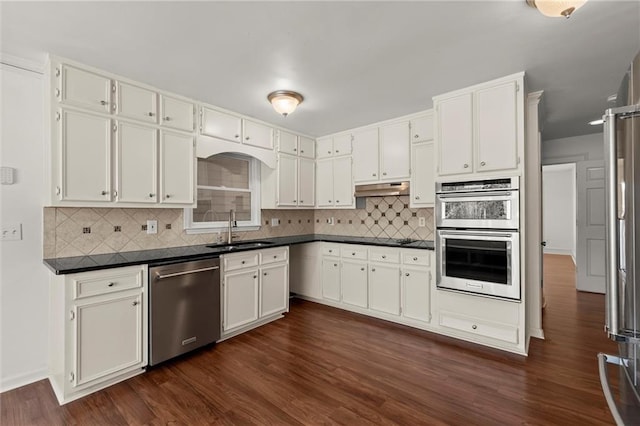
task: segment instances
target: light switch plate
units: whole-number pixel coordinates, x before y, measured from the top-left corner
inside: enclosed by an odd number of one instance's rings
[[[10,167],[0,167],[0,183],[3,185],[10,185],[14,183],[15,179],[15,169]]]
[[[147,234],[157,234],[157,220],[147,220]]]
[[[421,227],[425,227],[426,225],[426,219],[423,217],[419,217],[418,222],[418,226]]]
[[[22,229],[20,223],[2,225],[1,229],[0,240],[5,241],[17,241],[22,240]]]
[[[280,220],[277,218],[271,218],[271,226],[274,227],[279,226],[280,224]]]

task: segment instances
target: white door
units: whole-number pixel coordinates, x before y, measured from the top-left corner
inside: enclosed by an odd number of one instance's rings
[[[402,275],[402,314],[404,317],[425,322],[429,322],[431,317],[430,312],[430,272],[425,268],[404,268]]]
[[[73,386],[79,386],[142,363],[143,359],[143,316],[142,295],[138,293],[130,293],[110,298],[88,298],[86,303],[78,303],[74,308],[75,318],[71,320],[74,334],[73,367]]]
[[[341,271],[342,295],[342,301],[348,304],[358,306],[363,308],[367,308],[368,301],[367,290],[367,262],[347,261],[343,261]]]
[[[62,178],[60,196],[61,200],[111,202],[111,119],[99,116],[72,111],[60,110],[60,141]]]
[[[283,153],[294,155],[298,154],[297,150],[298,144],[298,137],[291,133],[282,130],[278,130],[277,144],[278,152]]]
[[[315,161],[311,159],[299,158],[298,163],[298,206],[306,206],[313,207],[315,204]]]
[[[270,149],[274,149],[273,136],[273,129],[265,125],[248,120],[243,120],[243,144],[249,145],[261,148]]]
[[[116,197],[118,202],[156,203],[158,198],[157,191],[157,130],[154,128],[127,122],[118,122],[116,129],[116,166],[117,170]]]
[[[298,161],[297,157],[283,154],[280,155],[278,155],[278,165],[277,169],[278,179],[278,187],[277,206],[298,206],[297,195],[297,191]]]
[[[312,159],[315,158],[315,142],[313,139],[301,136],[299,136],[299,156]]]
[[[416,118],[410,121],[411,134],[410,138],[412,143],[415,143],[433,140],[434,136],[433,121],[433,116],[434,115],[430,114],[425,116]]]
[[[408,179],[410,175],[410,136],[409,121],[384,126],[380,128],[380,179],[387,180],[391,180]]]
[[[353,168],[354,182],[359,182],[376,181],[380,179],[379,172],[379,151],[378,128],[366,130],[357,132],[353,134]]]
[[[241,120],[239,117],[204,107],[201,108],[201,134],[212,137],[224,139],[239,143],[241,140]]]
[[[578,290],[600,293],[605,293],[605,193],[604,187],[605,181],[604,160],[593,160],[577,163],[577,277],[576,286]]]
[[[509,82],[501,85],[476,92],[475,97],[474,112],[477,140],[476,172],[513,169],[518,167],[517,158],[517,123],[516,82]]]
[[[412,145],[412,166],[411,170],[410,201],[411,207],[424,207],[433,206],[435,202],[435,184],[434,143],[430,142]]]
[[[151,123],[157,123],[157,93],[137,86],[121,82],[117,82],[117,115]]]
[[[351,134],[345,134],[333,137],[333,155],[336,156],[347,155],[352,154],[352,138]]]
[[[400,315],[400,270],[399,266],[391,266],[379,264],[370,264],[369,283],[369,307],[373,310],[389,314]]]
[[[239,272],[225,274],[223,286],[224,307],[224,314],[223,329],[225,332],[248,324],[259,319],[259,273],[258,269],[252,269]]]
[[[192,103],[178,99],[172,98],[161,94],[161,123],[163,126],[190,132],[194,130],[194,106]]]
[[[440,175],[472,173],[472,146],[473,136],[472,113],[472,95],[470,93],[443,100],[437,105],[437,126],[438,136],[437,145],[439,160],[439,166],[438,171]]]
[[[322,275],[321,279],[322,283],[322,296],[327,299],[340,302],[340,261],[337,259],[325,258],[322,259]]]
[[[334,206],[334,173],[333,169],[334,165],[333,159],[329,158],[328,159],[318,160],[317,163],[317,174],[320,178],[316,180],[316,205],[319,207],[327,207]]]
[[[272,314],[284,312],[288,310],[288,300],[289,296],[288,281],[288,264],[274,265],[276,266],[264,267],[261,270],[260,301],[260,317],[264,317]]]
[[[335,206],[349,206],[354,204],[354,187],[352,175],[352,162],[351,157],[334,158],[333,177],[333,181],[335,202]]]
[[[183,134],[170,132],[162,130],[161,133],[160,151],[161,161],[160,174],[161,184],[160,188],[161,192],[160,202],[166,204],[194,204],[194,187],[195,185],[194,174],[195,155],[194,150],[194,140],[192,136]]]
[[[59,80],[59,99],[61,103],[73,105],[99,112],[106,113],[110,113],[112,108],[111,99],[111,80],[107,77],[67,65],[62,65]]]

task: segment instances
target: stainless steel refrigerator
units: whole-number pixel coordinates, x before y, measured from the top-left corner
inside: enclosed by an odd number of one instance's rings
[[[605,161],[606,175],[606,302],[607,307],[605,329],[611,339],[618,342],[619,353],[614,355],[599,354],[600,377],[604,393],[616,423],[620,425],[640,425],[640,52],[638,52],[623,80],[617,95],[615,108],[608,109],[604,116]],[[610,386],[609,377],[618,375],[617,385]]]

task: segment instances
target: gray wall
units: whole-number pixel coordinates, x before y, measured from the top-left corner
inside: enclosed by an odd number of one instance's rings
[[[592,160],[603,159],[604,155],[603,133],[595,133],[593,134],[585,135],[559,139],[547,140],[542,142],[542,165],[587,161]]]

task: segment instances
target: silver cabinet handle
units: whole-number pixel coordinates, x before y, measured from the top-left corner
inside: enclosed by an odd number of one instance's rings
[[[101,193],[102,196],[103,194],[103,196],[108,194],[108,191],[103,190]]]
[[[149,112],[148,115],[149,117],[153,117],[155,114],[153,112]]]
[[[476,330],[477,329],[477,325],[473,324],[472,327],[473,330]]]
[[[486,164],[483,160],[480,164],[481,166],[485,166]]]
[[[335,262],[334,265],[334,267],[337,267],[338,266]]]
[[[132,304],[132,306],[136,306],[140,303],[137,301],[133,301]]]
[[[328,250],[330,252],[328,253],[332,253],[332,249]]]
[[[339,153],[339,150],[335,150],[336,153]]]
[[[264,272],[263,275],[266,276],[267,276],[267,272]]]
[[[337,200],[336,199],[336,203],[339,203],[341,201]]]
[[[362,266],[361,271],[365,271],[365,268],[363,267]]]
[[[156,195],[154,193],[150,193],[149,196],[151,198],[152,198]]]
[[[407,273],[404,275],[408,277],[411,275],[408,273]]]
[[[328,200],[329,203],[331,203],[331,200]]]
[[[253,278],[256,279],[257,277],[257,275],[254,275]]]
[[[168,199],[172,196],[170,194],[166,194],[165,197],[166,198]]]
[[[239,138],[239,135],[237,134],[233,136],[235,137],[233,138]]]
[[[413,257],[413,260],[416,261],[419,259],[417,257]]]
[[[247,136],[246,135],[245,140],[250,140],[250,138],[251,137]]]
[[[383,172],[383,176],[386,176],[387,174],[387,172]]]
[[[242,262],[241,260],[241,264],[245,264],[247,262],[243,260]]]
[[[421,198],[419,196],[415,196],[415,199],[418,200]]]
[[[277,259],[277,255],[274,255],[273,258],[276,259]]]
[[[108,285],[108,287],[112,287],[116,284],[113,282],[109,282]]]
[[[386,255],[382,255],[382,257],[381,255],[382,259],[386,259]]]
[[[293,151],[296,152],[297,152],[297,148],[293,148]]]
[[[104,101],[106,100],[101,100],[100,102],[101,106],[102,104],[103,106],[108,104],[110,102]]]
[[[375,268],[372,268],[372,272],[375,272]]]
[[[468,164],[465,163],[463,167],[466,168],[470,167],[468,165]]]
[[[167,116],[162,119],[165,121],[171,121],[171,118],[168,116]]]
[[[164,275],[157,274],[155,278],[159,280],[173,277],[185,275],[202,272],[219,269],[219,266],[213,266],[215,267],[210,267],[197,269],[188,271],[180,272],[173,273]]]
[[[304,150],[299,151],[302,153],[304,153]]]
[[[355,256],[356,253],[354,252],[352,252],[352,256]]]
[[[301,200],[300,199],[300,203],[303,203],[305,201]]]

